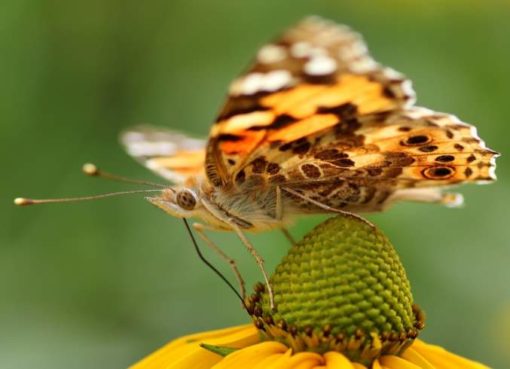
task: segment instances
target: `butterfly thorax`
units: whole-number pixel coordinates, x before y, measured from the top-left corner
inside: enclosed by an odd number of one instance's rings
[[[212,192],[208,200],[224,213],[230,219],[244,229],[255,232],[269,230],[283,227],[292,221],[291,217],[280,217],[277,210],[277,203],[275,188],[260,188],[256,190],[248,191],[242,191],[238,188],[234,187],[229,189],[215,188]]]
[[[235,189],[227,189],[211,186],[209,182],[197,177],[187,182],[185,186],[170,187],[163,190],[159,196],[146,198],[150,202],[170,215],[180,218],[195,218],[208,227],[218,230],[231,230],[233,224],[243,229],[253,231],[262,231],[277,228],[288,222],[275,217],[275,198],[274,191],[261,191],[241,192]]]

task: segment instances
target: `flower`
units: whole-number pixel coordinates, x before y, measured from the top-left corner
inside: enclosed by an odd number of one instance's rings
[[[265,285],[260,283],[255,286],[253,294],[244,301],[245,309],[252,318],[253,324],[187,336],[173,341],[133,366],[129,369],[306,369],[310,368],[345,369],[483,369],[484,365],[461,357],[417,339],[420,330],[424,328],[424,315],[414,302],[407,276],[394,248],[386,237],[372,225],[356,217],[343,216],[330,219],[319,225],[290,250],[276,269],[270,281],[274,294],[275,308],[271,307],[269,296]]]
[[[261,341],[258,330],[252,324],[201,333],[182,337],[171,342],[132,366],[129,369],[302,369],[367,369],[367,366],[352,362],[341,353],[332,351],[321,354],[313,352],[301,352],[295,353],[284,344],[274,341]],[[417,339],[412,344],[401,356],[391,355],[384,355],[374,361],[369,368],[376,369],[489,369],[485,365],[472,361],[449,352],[439,346],[431,345]],[[223,347],[236,348],[233,352],[224,356],[212,351],[215,347],[219,351]],[[205,344],[209,349],[203,348]]]

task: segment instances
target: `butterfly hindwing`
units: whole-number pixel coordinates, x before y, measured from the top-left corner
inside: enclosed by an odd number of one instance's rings
[[[184,183],[189,177],[199,177],[204,175],[205,157],[205,141],[203,140],[192,138],[177,132],[149,126],[139,126],[131,129],[125,132],[121,135],[121,141],[129,154],[139,161],[145,166],[161,176],[177,184]]]
[[[416,107],[403,111],[376,113],[344,121],[315,133],[291,142],[277,145],[267,142],[253,151],[252,158],[234,173],[234,183],[241,192],[257,191],[264,187],[277,186],[289,188],[323,204],[352,211],[375,211],[383,208],[392,193],[402,190],[446,186],[467,182],[485,182],[495,179],[494,173],[496,152],[486,148],[477,135],[474,127],[460,121],[454,116]],[[437,191],[435,201],[443,201]],[[417,195],[430,194],[424,190]]]

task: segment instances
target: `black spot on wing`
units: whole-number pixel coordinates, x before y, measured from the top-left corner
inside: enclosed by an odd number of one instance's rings
[[[264,172],[268,163],[266,159],[262,156],[255,159],[251,162],[252,168],[253,173],[255,173],[259,174]]]
[[[298,139],[284,144],[279,147],[279,150],[283,152],[291,150],[294,154],[300,155],[304,155],[305,154],[309,151],[311,147],[311,143],[308,141],[306,137],[303,137]]]
[[[445,179],[451,177],[454,173],[454,169],[450,167],[428,167],[430,168],[425,168],[422,172],[422,173],[425,178],[432,179]]]
[[[332,107],[318,107],[317,112],[319,114],[333,114],[340,118],[341,120],[350,119],[357,115],[357,106],[351,103],[347,103]]]
[[[305,176],[305,177],[310,178],[316,179],[321,177],[321,173],[319,168],[316,165],[307,163],[300,166],[301,170]]]
[[[331,161],[349,157],[348,156],[348,154],[339,151],[339,150],[332,148],[334,149],[326,149],[315,154],[315,158],[321,160],[327,161]]]
[[[425,144],[431,141],[430,137],[429,137],[425,135],[414,135],[416,136],[411,136],[406,139],[401,141],[401,144],[405,146],[411,146]]]
[[[435,161],[440,162],[450,162],[455,160],[455,157],[452,155],[441,155],[436,158]]]
[[[277,174],[280,170],[281,169],[279,165],[280,164],[274,163],[269,163],[266,169],[267,173],[272,175]]]
[[[229,134],[220,134],[217,138],[217,139],[219,142],[223,142],[227,141],[234,142],[239,141],[243,139],[243,137],[237,135]]]
[[[235,182],[239,185],[243,184],[245,182],[246,178],[246,174],[244,170],[242,170],[238,172],[235,178]]]
[[[438,146],[432,145],[427,145],[429,146],[424,146],[419,148],[418,150],[422,151],[423,152],[432,152],[438,149]]]
[[[216,123],[226,120],[234,116],[244,114],[250,113],[258,111],[267,111],[269,108],[260,105],[258,99],[253,98],[241,97],[236,98],[232,98],[225,106],[222,111],[217,118]]]
[[[279,114],[275,119],[270,125],[253,126],[247,129],[251,131],[270,130],[277,130],[285,127],[294,123],[298,121],[297,119],[289,115],[285,114]]]

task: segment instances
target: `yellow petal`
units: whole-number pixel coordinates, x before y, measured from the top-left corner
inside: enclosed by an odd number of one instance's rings
[[[379,360],[382,366],[391,369],[421,369],[423,368],[411,362],[396,356],[392,355],[388,355],[386,356],[382,356]]]
[[[374,361],[372,365],[372,369],[392,369],[394,368],[390,368],[386,366],[382,365],[381,364],[379,360],[375,360],[377,361]]]
[[[212,367],[214,369],[251,369],[261,361],[272,355],[278,354],[282,355],[289,349],[284,345],[277,342],[263,342],[232,353],[227,356],[220,362]],[[276,355],[273,359],[278,357]]]
[[[319,366],[324,364],[324,360],[322,356],[316,353],[308,352],[301,352],[292,356],[286,364],[286,366],[282,366],[281,369],[314,369]]]
[[[289,349],[283,354],[281,354],[281,353],[269,356],[266,360],[259,363],[254,366],[253,369],[280,369],[283,367],[285,367],[289,360],[292,355],[292,351],[293,350]]]
[[[429,362],[419,353],[411,346],[411,347],[406,350],[401,356],[403,358],[417,365],[421,368],[424,369],[435,369],[435,367]]]
[[[380,365],[379,360],[375,360],[372,365],[372,369],[382,369],[381,364]]]
[[[205,343],[218,346],[223,346],[233,348],[242,348],[250,346],[259,343],[260,339],[258,330],[252,325],[245,325],[245,326],[236,327],[240,329],[234,331],[227,334],[223,333],[222,335],[216,335],[209,338],[200,336],[200,335],[193,340],[198,344]]]
[[[413,348],[437,369],[489,369],[489,367],[482,364],[462,357],[449,352],[439,346],[427,344],[420,340],[416,340],[411,347]]]
[[[354,369],[354,368],[350,360],[340,353],[336,352],[328,352],[324,354],[324,357],[326,361],[326,368],[329,369]]]
[[[355,363],[353,362],[352,364],[354,369],[367,369],[366,366],[363,365],[359,363]]]
[[[244,325],[241,326],[218,330],[186,336],[172,341],[144,359],[129,368],[132,369],[208,369],[221,360],[221,356],[208,351],[200,347],[201,342],[221,346],[239,348],[254,344],[259,341],[257,330],[253,325]]]

